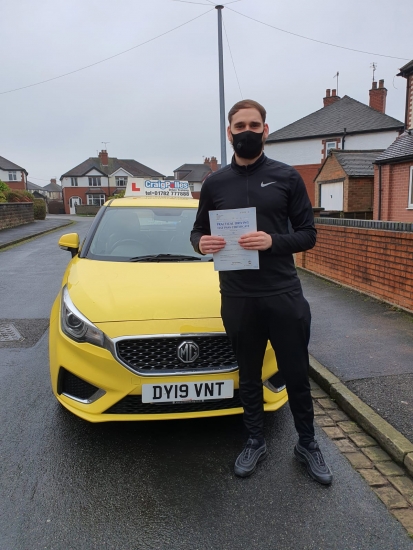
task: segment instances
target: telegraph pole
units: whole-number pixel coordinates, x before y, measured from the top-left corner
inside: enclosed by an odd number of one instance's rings
[[[223,5],[216,5],[215,7],[218,13],[218,43],[219,65],[219,85],[220,107],[220,127],[221,149],[221,167],[227,166],[226,143],[226,128],[225,109],[224,86],[223,57],[222,30],[222,13]]]

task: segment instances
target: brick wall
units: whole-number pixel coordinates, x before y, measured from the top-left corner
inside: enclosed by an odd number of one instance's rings
[[[319,224],[315,223],[318,233],[316,246],[311,250],[296,255],[296,265],[379,298],[413,311],[413,232],[394,231]]]
[[[390,164],[382,165],[381,211],[379,216],[379,168],[375,165],[374,188],[374,219],[403,222],[413,222],[413,210],[408,208],[408,198],[410,175],[410,167],[413,166],[413,162],[405,162],[407,163]]]
[[[347,194],[347,211],[352,212],[373,210],[373,192],[374,188],[373,177],[353,177],[348,179]]]
[[[29,223],[34,221],[33,203],[0,203],[0,230],[3,229],[10,228]]]
[[[300,174],[305,184],[312,206],[315,206],[319,205],[315,202],[315,185],[314,180],[321,166],[321,162],[320,164],[296,165],[293,166]]]

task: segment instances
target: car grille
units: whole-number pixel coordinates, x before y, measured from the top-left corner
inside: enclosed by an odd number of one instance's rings
[[[117,342],[116,349],[119,359],[132,370],[142,375],[218,372],[236,370],[237,364],[230,342],[226,334],[218,335],[210,335],[188,336],[182,335],[178,337],[172,336],[150,338],[124,339]],[[199,357],[191,363],[184,363],[177,356],[178,345],[186,341],[194,342],[199,347]]]
[[[103,414],[169,414],[174,413],[197,412],[220,410],[226,409],[243,408],[239,396],[239,391],[235,389],[233,398],[217,400],[210,400],[202,402],[176,403],[178,404],[168,403],[160,404],[142,403],[141,395],[131,395],[127,396],[107,410]]]
[[[86,400],[90,398],[99,388],[98,388],[76,376],[62,367],[61,367],[59,371],[58,384],[58,394],[65,394],[73,397],[76,399]]]

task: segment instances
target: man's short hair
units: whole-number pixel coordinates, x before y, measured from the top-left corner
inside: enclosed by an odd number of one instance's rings
[[[266,111],[264,107],[260,104],[254,100],[246,99],[247,100],[242,100],[238,102],[232,107],[228,113],[228,120],[231,125],[232,118],[237,112],[243,109],[252,108],[257,109],[260,114],[262,118],[264,124],[266,120]]]

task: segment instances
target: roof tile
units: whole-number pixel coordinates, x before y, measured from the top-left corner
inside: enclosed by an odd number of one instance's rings
[[[332,135],[342,135],[345,127],[347,133],[356,133],[360,132],[399,129],[403,127],[403,122],[380,112],[348,96],[344,96],[343,98],[293,123],[270,134],[267,140],[268,143],[282,141]]]
[[[386,161],[396,160],[401,159],[408,157],[413,157],[413,135],[412,131],[407,131],[402,134],[385,150],[376,158],[376,162],[380,164]]]

